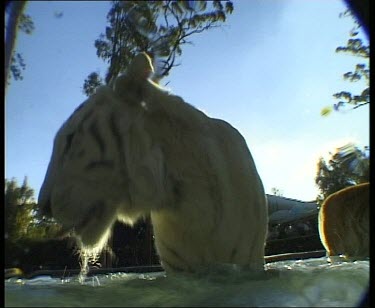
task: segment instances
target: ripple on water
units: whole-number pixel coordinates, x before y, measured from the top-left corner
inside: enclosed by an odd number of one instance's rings
[[[123,306],[221,306],[254,306],[265,307],[269,306],[288,307],[303,306],[316,307],[321,306],[332,307],[336,306],[346,307],[355,306],[369,282],[369,261],[344,262],[328,263],[326,258],[316,258],[298,261],[282,261],[266,264],[266,270],[271,275],[254,280],[248,272],[228,269],[222,272],[217,271],[203,275],[172,275],[166,276],[164,272],[150,273],[112,273],[81,278],[77,277],[53,278],[49,276],[41,276],[30,279],[20,279],[10,278],[5,281],[5,306]]]

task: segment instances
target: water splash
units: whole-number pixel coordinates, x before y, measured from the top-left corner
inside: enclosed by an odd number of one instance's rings
[[[237,269],[226,268],[220,271],[215,271],[207,275],[167,275],[163,272],[153,273],[110,273],[103,275],[87,276],[79,282],[76,277],[63,285],[59,279],[40,277],[36,280],[24,279],[22,285],[13,278],[5,280],[5,306],[63,306],[79,306],[154,307],[168,307],[189,306],[210,307],[214,306],[223,307],[241,306],[276,307],[356,307],[363,293],[367,289],[369,281],[369,260],[352,262],[338,262],[334,264],[328,263],[326,257],[301,260],[288,260],[270,263],[266,263],[266,271],[275,273],[266,278],[253,279],[247,273]],[[89,260],[95,260],[85,253],[86,266],[90,264]]]
[[[87,280],[87,276],[90,269],[90,265],[94,265],[97,261],[98,262],[102,251],[107,245],[109,237],[111,233],[111,229],[108,229],[99,241],[95,246],[90,246],[84,245],[80,237],[78,236],[76,237],[78,246],[77,253],[79,253],[81,270],[78,276],[78,281],[83,285]]]
[[[83,284],[87,281],[88,277],[87,276],[89,272],[90,268],[90,264],[91,266],[99,260],[102,249],[101,247],[87,248],[89,247],[82,247],[80,251],[80,257],[81,261],[80,263],[81,267],[81,271],[78,277],[79,283]]]

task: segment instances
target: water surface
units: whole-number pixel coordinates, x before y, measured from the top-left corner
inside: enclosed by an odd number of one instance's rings
[[[254,278],[250,273],[229,267],[222,270],[208,273],[204,275],[170,275],[166,276],[164,272],[139,274],[133,273],[116,273],[87,277],[81,284],[77,276],[68,278],[54,278],[47,276],[41,276],[30,279],[20,279],[12,278],[5,281],[5,305],[9,306],[68,307],[106,306],[129,307],[150,307],[213,306],[226,307],[230,306],[283,307],[351,307],[358,305],[361,296],[368,286],[369,280],[369,261],[344,262],[328,263],[325,257],[294,261],[282,261],[266,264],[267,276]]]

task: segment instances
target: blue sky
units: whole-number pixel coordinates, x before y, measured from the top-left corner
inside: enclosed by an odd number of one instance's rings
[[[226,120],[239,130],[245,138],[253,156],[267,193],[274,187],[278,188],[284,196],[309,201],[315,199],[318,191],[314,180],[318,158],[351,141],[362,147],[369,144],[369,108],[365,106],[352,111],[334,113],[328,117],[320,117],[320,109],[337,101],[331,95],[344,89],[358,93],[364,85],[343,81],[342,74],[352,70],[361,59],[347,55],[335,53],[336,47],[345,45],[354,22],[349,18],[338,18],[345,9],[343,1],[329,0],[302,1],[298,0],[236,0],[234,4],[234,11],[224,26],[192,37],[193,45],[184,45],[179,64],[161,84],[168,83],[167,88],[210,116]],[[12,81],[7,90],[5,101],[5,179],[15,177],[21,184],[25,174],[37,197],[45,174],[52,150],[53,138],[58,129],[85,97],[82,91],[83,82],[89,73],[96,71],[104,76],[107,66],[96,54],[94,42],[105,30],[107,13],[111,4],[103,1],[48,1],[44,2],[30,1],[25,12],[34,20],[35,29],[32,35],[19,34],[16,47],[18,52],[22,53],[27,67],[23,73],[24,81]],[[55,18],[55,12],[63,12],[62,18]]]

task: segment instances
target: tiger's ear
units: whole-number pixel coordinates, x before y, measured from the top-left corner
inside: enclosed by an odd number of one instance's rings
[[[154,68],[152,64],[152,61],[150,57],[147,53],[143,52],[135,56],[131,62],[127,70],[126,74],[129,78],[133,78],[137,80],[147,80],[154,71]]]
[[[114,83],[114,92],[121,97],[121,99],[131,105],[135,106],[139,104],[143,101],[144,91],[143,87],[149,82],[149,78],[154,70],[151,58],[147,54],[143,52],[135,56],[129,65],[125,73],[121,76],[117,77]]]

